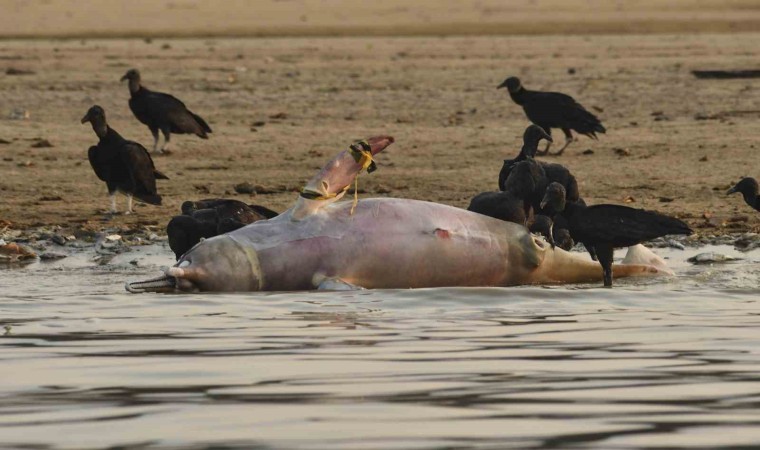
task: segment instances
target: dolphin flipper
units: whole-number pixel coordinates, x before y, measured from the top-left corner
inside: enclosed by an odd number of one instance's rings
[[[669,275],[674,275],[674,272],[667,265],[667,264],[663,258],[656,254],[648,248],[641,244],[637,244],[637,245],[629,247],[626,255],[622,262],[622,265],[646,265],[654,267]]]

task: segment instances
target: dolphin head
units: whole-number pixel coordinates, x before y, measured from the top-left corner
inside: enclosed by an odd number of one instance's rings
[[[202,241],[182,256],[175,266],[166,269],[163,275],[149,280],[126,283],[126,289],[131,293],[179,291],[192,292],[207,291],[228,292],[261,290],[263,281],[256,251],[239,244],[231,235],[224,235]]]

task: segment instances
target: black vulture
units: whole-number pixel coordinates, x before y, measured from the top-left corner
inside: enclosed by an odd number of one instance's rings
[[[516,158],[504,160],[502,168],[499,175],[499,190],[506,190],[506,182],[513,168],[520,162],[526,159],[535,157],[539,141],[542,139],[552,140],[542,128],[536,125],[531,125],[525,129],[523,137],[523,146],[520,152]],[[577,181],[567,168],[560,164],[537,161],[543,170],[547,182],[541,184],[545,186],[553,182],[559,182],[565,189],[568,201],[577,201],[580,197]],[[535,197],[531,199],[533,208],[539,210],[539,203],[545,193],[541,192]]]
[[[531,232],[543,235],[552,248],[556,246],[564,250],[569,251],[573,248],[575,244],[567,228],[562,227],[561,222],[557,221],[550,217],[542,214],[537,214],[529,222],[528,227]],[[556,219],[561,219],[561,216],[555,216]]]
[[[505,190],[504,184],[509,174],[514,166],[521,161],[525,160],[528,156],[535,158],[540,140],[545,139],[551,143],[552,139],[544,129],[536,125],[530,125],[525,130],[523,136],[523,145],[519,154],[513,159],[505,159],[501,170],[499,176],[498,186],[500,190]]]
[[[129,107],[137,119],[142,123],[148,126],[154,138],[154,152],[158,151],[159,130],[164,136],[164,142],[160,150],[161,154],[167,152],[171,133],[182,134],[194,134],[204,139],[208,138],[207,134],[213,132],[204,119],[190,111],[180,100],[168,94],[152,91],[141,85],[141,77],[139,71],[135,69],[129,69],[120,81],[128,80],[130,94]]]
[[[687,224],[680,220],[651,211],[618,205],[606,204],[586,206],[578,202],[566,202],[565,209],[558,215],[567,220],[567,227],[573,240],[583,243],[592,255],[595,254],[603,270],[604,282],[605,287],[612,287],[612,266],[614,249],[631,246],[663,236],[675,234],[690,235],[692,231]],[[546,198],[545,202],[557,204],[559,199]],[[557,196],[556,191],[547,191],[547,196]]]
[[[248,205],[238,200],[224,199],[206,199],[194,202],[188,200],[182,204],[182,215],[173,217],[167,225],[167,231],[170,247],[178,259],[202,239],[208,238],[227,233],[259,220],[266,220],[279,214],[260,205]]]
[[[568,229],[564,228],[556,228],[556,225],[555,228],[552,228],[552,233],[555,245],[561,248],[566,251],[570,251],[575,245],[575,243],[572,238]]]
[[[596,133],[605,133],[606,130],[597,117],[588,111],[570,96],[556,92],[531,91],[524,88],[517,77],[509,77],[496,88],[506,87],[512,100],[517,104],[522,106],[529,120],[533,123],[543,128],[551,136],[551,128],[560,128],[564,132],[566,139],[565,145],[555,155],[561,155],[566,147],[574,140],[571,130],[597,140]],[[547,155],[551,143],[550,141],[541,155]]]
[[[562,217],[556,214],[564,210],[566,202],[566,196],[563,185],[553,182],[548,185],[545,190],[545,194],[540,203],[540,208],[528,225],[529,230],[535,233],[542,234],[551,245],[553,249],[555,245],[565,250],[570,250],[574,246],[574,242],[567,229],[567,221]]]
[[[564,187],[561,183],[555,182],[551,182],[546,188],[539,206],[541,210],[551,217],[563,211],[565,208],[567,201],[567,195]]]
[[[746,177],[741,180],[732,188],[726,193],[729,195],[737,192],[741,193],[746,203],[756,210],[760,211],[760,199],[758,182],[754,178]]]
[[[141,144],[125,139],[114,130],[108,126],[103,108],[96,105],[91,107],[81,121],[83,123],[90,122],[99,140],[98,144],[89,148],[88,157],[92,167],[99,179],[106,182],[111,202],[111,212],[116,213],[115,195],[117,191],[124,193],[128,197],[128,202],[126,214],[132,214],[132,197],[149,204],[160,205],[162,200],[156,189],[156,179],[169,179],[166,175],[156,170],[153,162],[147,150]]]
[[[504,184],[504,192],[508,192],[514,197],[523,201],[523,207],[526,218],[531,216],[531,211],[537,213],[541,201],[544,195],[548,183],[546,175],[540,164],[531,157],[527,158],[515,164],[506,180]]]
[[[195,201],[186,201],[182,204],[181,209],[182,213],[186,215],[192,215],[193,211],[204,209],[214,209],[220,217],[234,217],[243,222],[250,223],[263,218],[267,219],[275,217],[280,214],[263,206],[252,204],[247,204],[238,200],[213,198],[215,199],[206,199]]]
[[[167,225],[166,229],[168,237],[169,246],[175,254],[177,260],[195,245],[203,239],[209,238],[218,235],[217,230],[217,224],[203,221],[187,215],[179,215],[172,218]]]
[[[542,214],[538,214],[530,221],[528,227],[531,232],[543,235],[552,248],[559,247],[569,252],[574,247],[575,243],[572,239],[568,229],[563,227],[560,223],[561,216],[557,216],[553,219]],[[554,219],[557,219],[556,223]]]
[[[551,246],[553,248],[555,247],[555,243],[553,229],[554,224],[552,218],[548,216],[539,214],[532,216],[528,224],[528,229],[533,233],[541,234]]]
[[[484,192],[475,196],[471,201],[467,209],[474,212],[502,220],[525,225],[527,217],[525,213],[523,200],[515,196],[509,192]]]

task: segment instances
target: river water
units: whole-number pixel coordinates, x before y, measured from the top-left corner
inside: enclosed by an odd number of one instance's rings
[[[97,265],[86,251],[58,262],[0,269],[0,355],[0,448],[51,449],[236,449],[241,448],[366,449],[566,449],[758,448],[760,439],[760,251],[742,255],[728,247],[709,248],[746,259],[734,263],[693,266],[684,260],[699,251],[658,250],[677,272],[677,277],[617,282],[613,290],[590,285],[504,288],[465,288],[257,294],[133,295],[123,292],[123,282],[154,275],[160,265],[172,263],[168,249],[152,246],[118,256],[107,265]]]

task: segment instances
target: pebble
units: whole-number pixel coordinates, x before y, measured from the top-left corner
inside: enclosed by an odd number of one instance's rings
[[[55,260],[62,259],[68,257],[68,255],[64,253],[60,252],[48,251],[49,252],[44,252],[39,255],[41,260]]]
[[[31,70],[25,69],[20,69],[13,67],[8,67],[10,68],[6,69],[5,74],[10,76],[25,75],[31,75],[35,74],[35,72]]]
[[[9,121],[10,120],[27,120],[31,117],[29,111],[21,109],[14,109],[8,116]]]
[[[58,234],[54,234],[56,235],[53,235],[51,240],[55,243],[62,246],[66,244],[66,238]]]
[[[682,244],[672,239],[668,239],[666,242],[669,247],[674,248],[681,250],[685,250],[686,247]]]
[[[50,148],[54,147],[52,143],[49,140],[45,139],[40,139],[31,145],[32,148]]]

